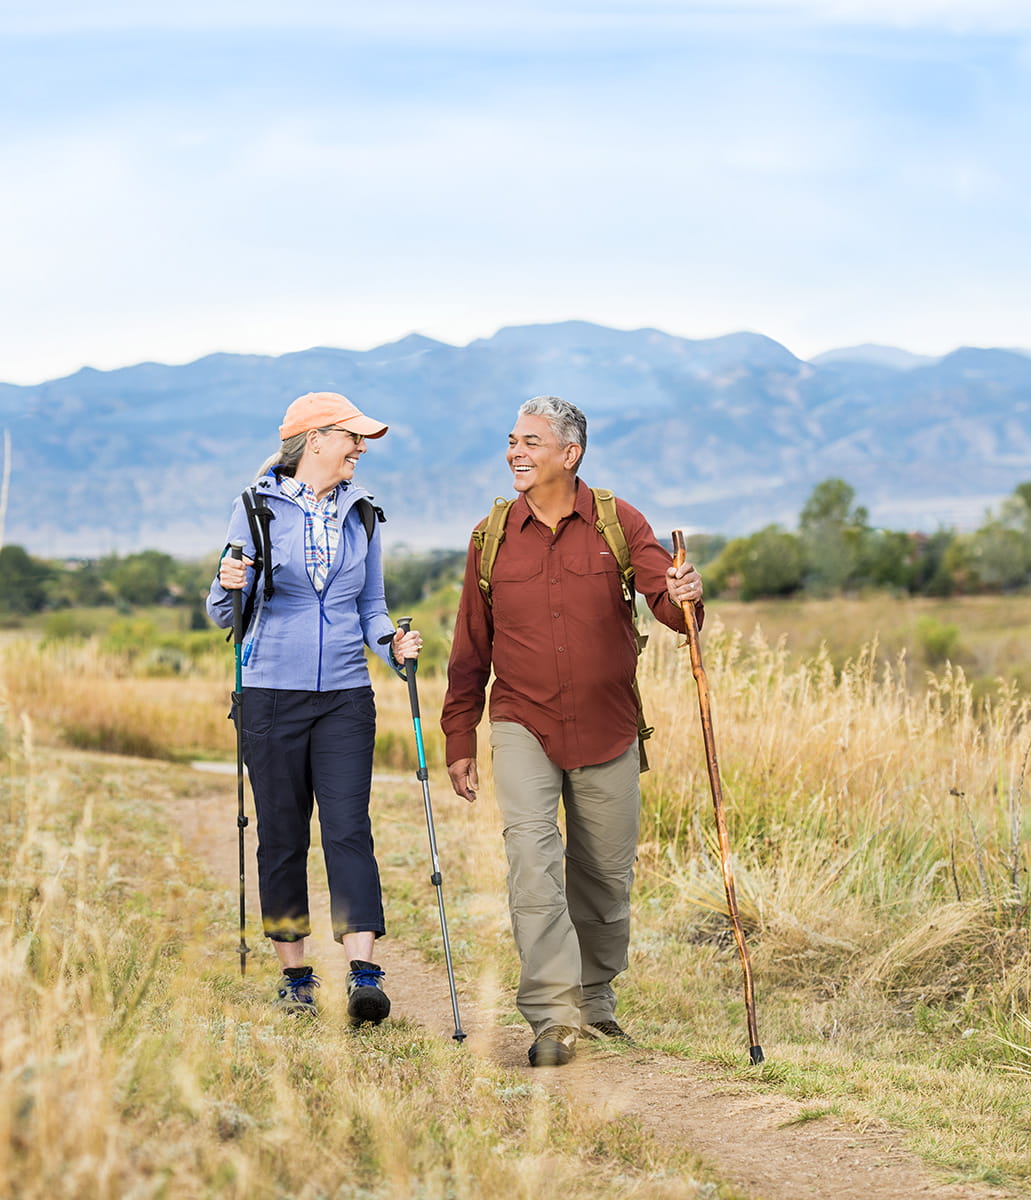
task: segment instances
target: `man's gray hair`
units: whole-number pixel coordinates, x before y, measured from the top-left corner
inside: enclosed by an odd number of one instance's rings
[[[575,467],[578,471],[587,447],[587,421],[582,411],[573,404],[555,396],[537,396],[523,403],[519,409],[519,415],[531,415],[542,416],[547,419],[555,436],[562,445],[575,444],[581,446],[581,455]]]

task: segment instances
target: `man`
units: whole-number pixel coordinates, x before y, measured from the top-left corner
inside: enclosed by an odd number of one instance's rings
[[[449,666],[449,684],[442,715],[448,769],[455,793],[473,802],[478,786],[476,735],[491,667],[496,675],[490,698],[491,743],[497,800],[503,814],[511,920],[522,966],[516,1004],[536,1035],[528,1053],[531,1066],[561,1066],[573,1057],[577,1035],[632,1041],[615,1020],[613,978],[627,966],[630,891],[640,822],[638,707],[634,689],[637,653],[632,619],[614,555],[596,527],[596,499],[577,474],[587,443],[586,419],[577,407],[556,397],[537,397],[521,406],[506,452],[516,492],[487,588],[481,586],[478,537],[471,542]],[[616,507],[635,571],[635,585],[659,621],[684,633],[682,602],[700,602],[702,582],[692,565],[675,568],[641,513],[617,498]],[[563,845],[557,817],[560,797],[565,808],[567,845]]]

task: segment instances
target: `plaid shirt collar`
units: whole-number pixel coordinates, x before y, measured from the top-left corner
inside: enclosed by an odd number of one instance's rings
[[[320,501],[310,485],[285,475],[280,477],[281,492],[296,502],[305,514],[305,563],[307,571],[316,589],[321,592],[339,543],[338,508],[337,500],[338,488],[334,489]]]

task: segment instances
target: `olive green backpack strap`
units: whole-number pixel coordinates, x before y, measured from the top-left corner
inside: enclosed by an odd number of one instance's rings
[[[473,531],[472,538],[474,543],[480,551],[479,587],[488,606],[492,604],[491,585],[491,576],[498,553],[505,536],[505,529],[509,511],[515,500],[498,497],[484,521]]]
[[[618,518],[615,496],[611,491],[592,488],[597,515],[595,526],[609,547],[616,560],[619,570],[623,595],[629,606],[638,657],[642,653],[649,637],[641,633],[638,627],[634,572],[624,531]],[[633,686],[637,705],[641,772],[647,771],[649,766],[644,742],[655,732],[646,722],[639,688],[635,674]]]

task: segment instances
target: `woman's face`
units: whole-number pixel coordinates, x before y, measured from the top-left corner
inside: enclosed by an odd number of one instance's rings
[[[353,478],[360,456],[366,451],[365,435],[355,434],[341,426],[332,426],[317,432],[319,452],[323,455],[327,468],[331,468],[338,481],[347,481]]]

